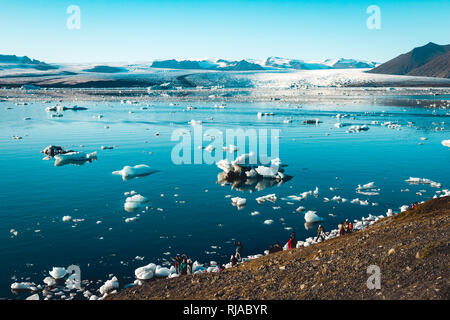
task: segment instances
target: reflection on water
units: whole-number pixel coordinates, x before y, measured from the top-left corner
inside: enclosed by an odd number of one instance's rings
[[[82,112],[63,111],[64,117],[52,118],[45,110],[47,103],[32,102],[25,106],[18,106],[10,102],[0,102],[0,165],[3,171],[0,198],[0,256],[4,277],[0,277],[0,298],[12,297],[10,286],[12,282],[30,280],[40,285],[53,266],[80,265],[83,280],[105,280],[110,273],[116,275],[122,285],[133,281],[135,268],[151,262],[165,265],[175,253],[184,253],[202,262],[214,260],[220,263],[227,261],[234,250],[233,238],[244,242],[245,255],[260,253],[278,240],[283,245],[294,230],[299,241],[316,234],[317,225],[305,225],[304,213],[310,210],[316,211],[325,230],[335,229],[340,221],[372,215],[385,215],[388,210],[398,211],[400,206],[432,198],[436,192],[450,187],[450,149],[440,142],[449,139],[448,109],[412,107],[394,107],[390,105],[355,105],[350,101],[344,105],[305,105],[300,108],[284,103],[229,103],[226,109],[214,108],[214,103],[195,103],[172,105],[168,103],[126,105],[119,102],[75,102],[78,106],[88,108]],[[280,129],[279,156],[282,162],[289,164],[287,172],[294,179],[232,178],[216,171],[218,166],[205,164],[177,165],[171,161],[171,151],[177,142],[170,141],[174,129],[192,129],[188,122],[201,120],[204,128],[221,130],[243,128]],[[73,164],[55,167],[42,159],[41,150],[49,145],[60,146],[65,150],[76,150],[81,161],[63,157],[59,164]],[[129,211],[124,206],[124,193],[136,192],[149,200]],[[378,192],[358,194],[358,187],[373,182]],[[406,182],[411,177],[425,178],[437,183],[411,185]],[[229,199],[240,196],[246,199],[245,207],[238,209]],[[345,132],[353,125],[367,125],[370,130],[351,133]],[[302,197],[303,193],[317,188],[317,196]],[[257,118],[258,112],[273,112],[274,116]],[[269,201],[256,201],[269,194],[277,194]],[[316,125],[303,124],[307,119],[319,119]],[[96,151],[98,160],[86,157]],[[113,150],[102,150],[101,146],[113,146]],[[63,216],[72,216],[71,221],[63,221]],[[238,150],[236,157],[250,150]],[[186,110],[187,105],[194,105],[196,109]],[[118,171],[122,179],[111,173]],[[350,201],[332,201],[344,198]],[[340,121],[344,126],[334,125]]]

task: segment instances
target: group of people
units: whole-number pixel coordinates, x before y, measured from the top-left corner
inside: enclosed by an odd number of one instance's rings
[[[353,231],[353,223],[347,219],[346,218],[345,222],[340,222],[338,226],[339,235],[341,236],[345,234],[350,233]]]
[[[192,268],[193,264],[192,260],[188,256],[184,254],[180,256],[180,255],[177,254],[172,260],[174,264],[177,274],[181,275],[192,274]]]
[[[180,275],[193,274],[193,263],[191,259],[187,255],[183,254],[184,255],[176,255],[172,260],[176,269],[176,272]],[[241,241],[234,242],[236,249],[235,254],[232,254],[230,260],[231,265],[234,266],[243,260],[242,259],[243,245]],[[342,235],[353,232],[353,223],[346,218],[345,222],[340,222],[338,226],[339,235]],[[294,230],[291,234],[287,244],[288,249],[296,248],[297,244],[296,232]],[[268,250],[269,254],[284,250],[279,242],[276,243],[270,245]],[[315,241],[321,240],[325,240],[326,234],[322,225],[319,225],[317,231],[317,236]],[[220,271],[224,269],[223,264],[219,268]]]

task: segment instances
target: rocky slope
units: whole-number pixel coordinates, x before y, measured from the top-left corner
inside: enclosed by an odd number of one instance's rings
[[[153,280],[141,286],[127,289],[120,293],[106,297],[109,299],[450,299],[449,285],[450,273],[448,266],[450,252],[449,248],[450,228],[450,196],[437,199],[433,199],[421,205],[397,215],[383,219],[361,231],[326,241],[313,246],[275,253],[262,258],[253,260],[219,273],[189,275],[178,278]],[[381,289],[367,289],[367,268],[372,265],[378,265],[381,271]]]

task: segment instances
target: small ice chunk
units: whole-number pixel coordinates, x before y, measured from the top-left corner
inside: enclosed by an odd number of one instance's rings
[[[99,290],[102,295],[106,294],[110,292],[119,288],[119,283],[117,278],[115,277],[111,278],[113,279],[108,280],[101,286]]]
[[[142,164],[133,167],[129,166],[124,166],[122,170],[112,172],[113,174],[122,176],[123,180],[131,179],[131,178],[149,175],[157,171],[151,169],[148,165]]]
[[[67,272],[65,268],[61,267],[53,267],[52,271],[49,272],[50,276],[51,276],[55,279],[60,279],[66,276]]]

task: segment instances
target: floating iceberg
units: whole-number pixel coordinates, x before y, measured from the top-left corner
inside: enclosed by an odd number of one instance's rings
[[[243,154],[237,157],[234,161],[230,162],[225,159],[219,161],[215,164],[224,172],[219,173],[217,182],[223,185],[231,184],[232,188],[236,188],[240,190],[260,190],[291,179],[293,177],[283,174],[284,171],[281,167],[281,163],[278,158],[271,160],[271,164],[269,168],[261,165],[255,168],[255,166],[245,165],[248,159],[254,156],[253,152],[248,154]],[[274,182],[261,182],[264,180],[272,181]]]
[[[357,133],[363,131],[368,131],[369,129],[370,128],[366,125],[361,125],[363,126],[357,125],[353,125],[349,127],[349,129],[345,132],[350,133]]]
[[[152,170],[149,166],[144,164],[140,164],[133,167],[129,166],[124,166],[122,170],[111,172],[116,175],[121,175],[123,180],[133,179],[131,178],[146,176],[151,174],[157,172],[156,170]]]
[[[450,147],[450,140],[444,140],[441,142],[443,146]]]
[[[13,290],[28,290],[35,291],[36,289],[36,288],[33,283],[29,282],[19,282],[21,283],[16,282],[10,285],[12,286],[10,288]]]
[[[429,179],[423,178],[411,177],[408,179],[404,181],[410,184],[428,184],[432,187],[439,188],[441,188],[441,183],[436,182]]]
[[[323,218],[319,217],[316,213],[316,211],[312,211],[310,210],[306,212],[304,217],[306,222],[307,223],[311,223],[323,221]]]
[[[275,203],[277,199],[276,194],[270,194],[256,198],[256,201],[259,203],[264,203],[265,201],[269,201],[273,203]]]
[[[55,160],[55,166],[62,166],[68,164],[82,164],[85,162],[90,162],[97,159],[97,152],[95,152],[87,154],[83,152],[69,152],[62,154],[58,154],[54,156]]]
[[[245,198],[235,197],[233,198],[231,198],[232,205],[239,207],[237,208],[239,209],[245,206],[246,204],[246,200]]]

